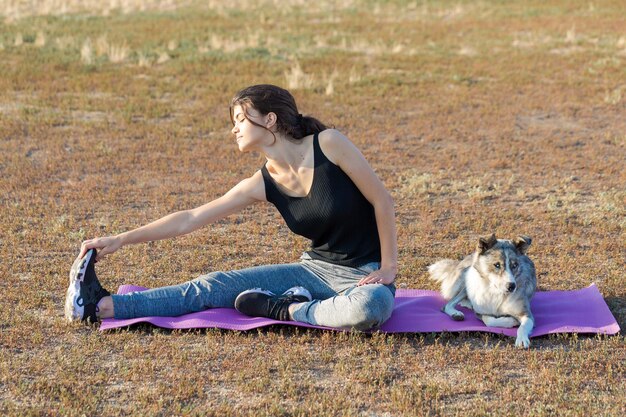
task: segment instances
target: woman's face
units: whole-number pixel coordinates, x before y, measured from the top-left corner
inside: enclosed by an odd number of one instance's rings
[[[245,114],[244,109],[240,104],[233,107],[233,114],[234,126],[231,131],[235,135],[239,150],[243,152],[257,150],[264,146],[268,146],[273,142],[273,138],[270,132],[262,127],[254,125],[250,120],[264,126],[267,124],[267,115],[263,116],[255,108],[248,108]]]

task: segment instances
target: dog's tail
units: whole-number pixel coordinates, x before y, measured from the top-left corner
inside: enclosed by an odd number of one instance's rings
[[[431,278],[441,284],[441,295],[447,300],[451,299],[462,289],[463,283],[460,279],[463,270],[459,267],[460,262],[448,259],[444,259],[433,264],[427,268]]]

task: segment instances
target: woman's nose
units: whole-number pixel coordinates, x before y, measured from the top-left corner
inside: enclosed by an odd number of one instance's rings
[[[237,131],[238,130],[236,124],[231,130],[231,131],[234,135]]]

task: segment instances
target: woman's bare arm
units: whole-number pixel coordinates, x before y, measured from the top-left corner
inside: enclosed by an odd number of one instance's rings
[[[104,256],[114,252],[121,247],[126,245],[166,239],[187,234],[199,229],[204,226],[238,212],[244,208],[258,201],[265,201],[264,185],[261,172],[257,171],[253,176],[242,181],[221,197],[208,203],[193,209],[185,210],[173,213],[139,228],[113,236],[101,237],[84,241],[81,246],[80,258],[91,248],[99,249],[96,260],[100,260]]]
[[[374,207],[378,230],[381,249],[381,268],[361,280],[358,284],[376,283],[391,284],[395,279],[398,267],[397,233],[395,223],[395,213],[393,199],[382,182],[373,170],[362,154],[351,141],[339,132],[333,129],[328,129],[320,134],[319,139],[323,151],[330,160],[341,168],[352,180],[364,196]]]

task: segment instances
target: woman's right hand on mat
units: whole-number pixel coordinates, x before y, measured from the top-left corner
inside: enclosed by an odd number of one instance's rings
[[[81,251],[78,258],[82,258],[86,254],[88,250],[94,248],[98,250],[96,258],[96,262],[102,259],[104,256],[114,252],[119,249],[122,245],[122,239],[117,236],[110,236],[106,237],[99,237],[89,240],[83,241],[81,245]]]

